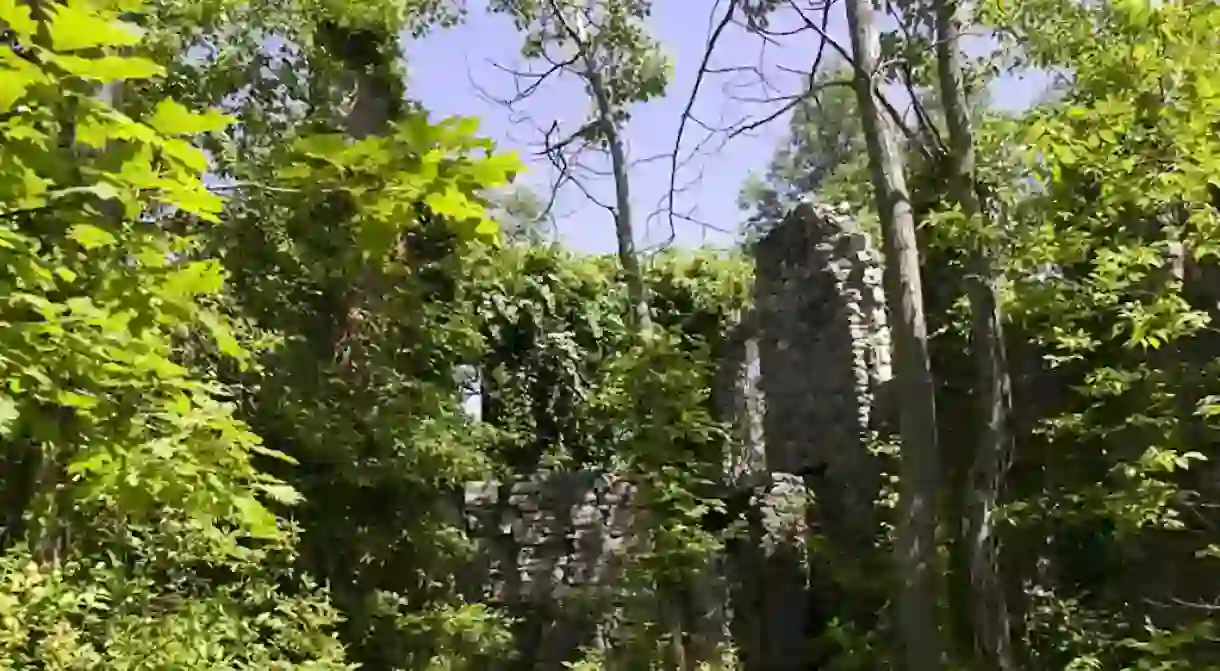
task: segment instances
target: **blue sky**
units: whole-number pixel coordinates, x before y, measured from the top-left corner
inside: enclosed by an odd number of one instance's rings
[[[589,105],[577,81],[556,79],[513,112],[485,96],[508,97],[516,90],[513,77],[495,66],[527,69],[519,55],[520,37],[506,18],[484,12],[480,0],[471,0],[471,12],[464,24],[406,43],[411,94],[438,116],[463,115],[481,118],[481,132],[507,149],[517,149],[532,168],[524,180],[545,190],[551,176],[549,163],[533,157],[541,137],[538,130],[558,121],[560,129],[574,129],[584,122]],[[667,195],[671,171],[668,159],[645,160],[672,152],[678,126],[715,17],[723,12],[724,0],[655,0],[650,29],[674,61],[674,73],[665,97],[635,107],[627,132],[629,155],[635,161],[630,174],[638,240],[641,247],[662,245],[671,237],[667,216],[654,214]],[[679,170],[677,182],[682,189],[675,209],[701,222],[675,221],[674,245],[729,244],[743,219],[736,202],[741,185],[751,171],[763,171],[776,145],[787,131],[784,117],[713,150],[702,151]],[[810,67],[819,42],[810,32],[764,47],[760,40],[738,28],[728,30],[719,42],[711,67],[756,65],[781,95],[799,90],[800,72]],[[783,103],[758,102],[778,95],[765,89],[756,74],[737,73],[707,77],[693,110],[705,123],[727,125],[745,117],[760,118]],[[557,206],[559,234],[566,245],[581,251],[604,252],[614,250],[612,215],[586,199],[576,188],[563,192]],[[992,90],[993,102],[1004,107],[1023,107],[1044,88],[1043,79],[1004,80]],[[596,199],[612,201],[612,181],[602,177],[587,185]],[[684,159],[707,132],[688,123],[684,144]],[[842,13],[831,18],[829,34],[847,45]],[[772,29],[785,27],[781,16]]]

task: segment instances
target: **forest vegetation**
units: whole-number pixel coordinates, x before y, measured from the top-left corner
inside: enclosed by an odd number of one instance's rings
[[[467,7],[462,0],[0,0],[0,669],[328,669],[411,670],[550,669],[533,654],[520,607],[488,596],[474,576],[490,551],[458,509],[469,485],[545,473],[611,473],[633,486],[637,538],[615,583],[614,629],[552,667],[582,669],[1220,670],[1220,343],[1214,324],[1220,312],[1220,4],[1187,0],[490,0]],[[810,571],[804,653],[761,668],[735,633],[709,644],[701,627],[717,596],[705,578],[753,537],[740,531],[757,520],[725,471],[726,456],[748,448],[718,391],[725,352],[756,311],[755,250],[803,202],[856,222],[881,249],[893,352],[892,431],[869,438],[880,481],[866,512],[841,533],[814,497],[800,553]],[[692,133],[734,141],[765,123],[788,125],[769,165],[741,187],[739,240],[729,249],[644,249],[628,142],[633,113],[662,97],[706,94],[719,38],[730,29],[758,42],[799,39],[815,46],[799,90],[777,94],[775,113],[719,128],[687,111],[677,120],[670,173],[682,170]],[[527,66],[510,106],[537,94],[549,76],[578,81],[589,114],[574,127],[541,126],[539,156],[553,168],[552,188],[584,193],[597,173],[615,196],[580,225],[614,230],[613,254],[579,254],[556,241],[555,194],[525,185],[526,162],[468,117],[438,118],[413,93],[400,43],[455,26],[477,10],[508,17]],[[673,60],[649,28],[654,4],[681,3],[712,27],[690,91],[675,90]],[[1026,72],[1048,73],[1053,87],[1026,110],[997,109],[986,96],[994,81]],[[831,15],[847,20],[842,38],[827,33]],[[665,219],[678,218],[673,174]]]

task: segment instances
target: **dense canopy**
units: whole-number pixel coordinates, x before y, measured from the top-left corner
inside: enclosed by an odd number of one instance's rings
[[[681,1],[709,30],[705,53],[667,54],[652,8],[679,0],[249,0],[0,0],[0,669],[681,669],[1220,669],[1220,483],[1217,472],[1220,174],[1220,4],[1181,1],[958,0]],[[533,118],[534,138],[487,137],[475,116],[438,117],[414,88],[402,45],[459,25],[485,11],[520,55],[506,108],[547,96],[550,79],[574,81],[587,113],[573,125]],[[657,249],[642,243],[657,221],[710,226],[678,208],[695,156],[714,171],[718,148],[787,122],[774,158],[741,186],[737,242],[728,249]],[[640,110],[676,100],[668,194],[654,213],[631,186],[656,174],[631,149]],[[754,115],[732,122],[702,118],[696,102],[742,71],[772,77]],[[794,89],[722,47],[726,33],[743,43],[812,45]],[[987,94],[1019,74],[1050,81],[1044,97],[1019,110],[991,106]],[[613,254],[567,249],[573,226],[613,230]],[[591,200],[576,222],[562,205]]]

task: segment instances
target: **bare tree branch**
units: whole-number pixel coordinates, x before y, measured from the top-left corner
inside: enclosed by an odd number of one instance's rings
[[[931,152],[916,132],[907,125],[903,117],[889,100],[877,89],[875,94],[880,103],[896,126],[912,144],[918,148],[927,157],[931,158]],[[795,0],[788,0],[788,4],[797,14],[808,28],[821,36],[823,43],[828,45],[838,53],[848,63],[852,64],[853,68],[859,68],[851,52],[838,42],[831,38],[825,28],[814,23],[812,19],[796,4]],[[868,77],[874,81],[874,89],[877,76],[883,71],[883,67],[879,67],[873,72],[867,73]]]
[[[786,0],[785,5],[800,23],[794,27],[776,28],[766,25],[765,21],[744,11],[746,6],[738,0],[717,0],[709,13],[708,38],[690,91],[684,103],[669,158],[670,177],[667,191],[663,198],[671,239],[675,234],[676,222],[685,221],[703,226],[707,223],[677,212],[678,173],[698,156],[720,151],[732,140],[755,131],[790,113],[804,101],[815,100],[819,92],[831,86],[850,86],[853,82],[840,80],[816,82],[815,77],[821,70],[828,53],[833,53],[843,62],[854,64],[852,51],[829,34],[830,13],[836,0],[813,4]],[[767,108],[765,112],[751,112],[713,124],[701,119],[694,111],[697,100],[709,77],[714,75],[727,75],[733,78],[722,86],[725,96],[735,102]],[[917,126],[913,128],[906,122],[906,116],[878,89],[876,96],[885,114],[905,136],[913,148],[929,158],[942,152],[943,144],[923,107],[916,109]],[[730,26],[738,26],[761,39],[758,63],[724,66],[711,64],[717,48]],[[765,63],[768,48],[780,45],[783,38],[789,38],[809,31],[818,37],[817,51],[809,68],[800,70],[780,64],[768,67]],[[804,83],[799,93],[782,93],[767,75],[768,70],[783,74],[800,75]],[[700,127],[706,135],[689,148],[683,146],[692,126]],[[744,87],[757,87],[762,94],[741,94],[736,91]],[[868,75],[874,82],[885,70],[879,67]],[[752,80],[744,83],[736,79],[736,75],[748,75]]]
[[[683,136],[701,86],[707,73],[707,68],[716,46],[728,25],[732,21],[740,0],[729,0],[729,5],[723,17],[711,32],[693,85],[681,115],[670,160],[670,174],[667,205],[669,216],[668,220],[671,238],[675,235],[674,214],[674,206],[675,184]],[[715,15],[716,7],[720,4],[718,0],[713,6],[711,17]]]

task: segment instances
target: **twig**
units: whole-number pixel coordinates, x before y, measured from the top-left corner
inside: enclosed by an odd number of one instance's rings
[[[700,88],[707,73],[707,67],[717,44],[726,28],[732,21],[740,0],[729,0],[729,5],[723,17],[711,32],[697,74],[680,119],[670,160],[670,175],[667,199],[668,220],[671,238],[675,235],[674,210],[674,199],[679,157],[683,138],[688,120],[691,118],[694,105]],[[712,8],[713,16],[719,1]]]

